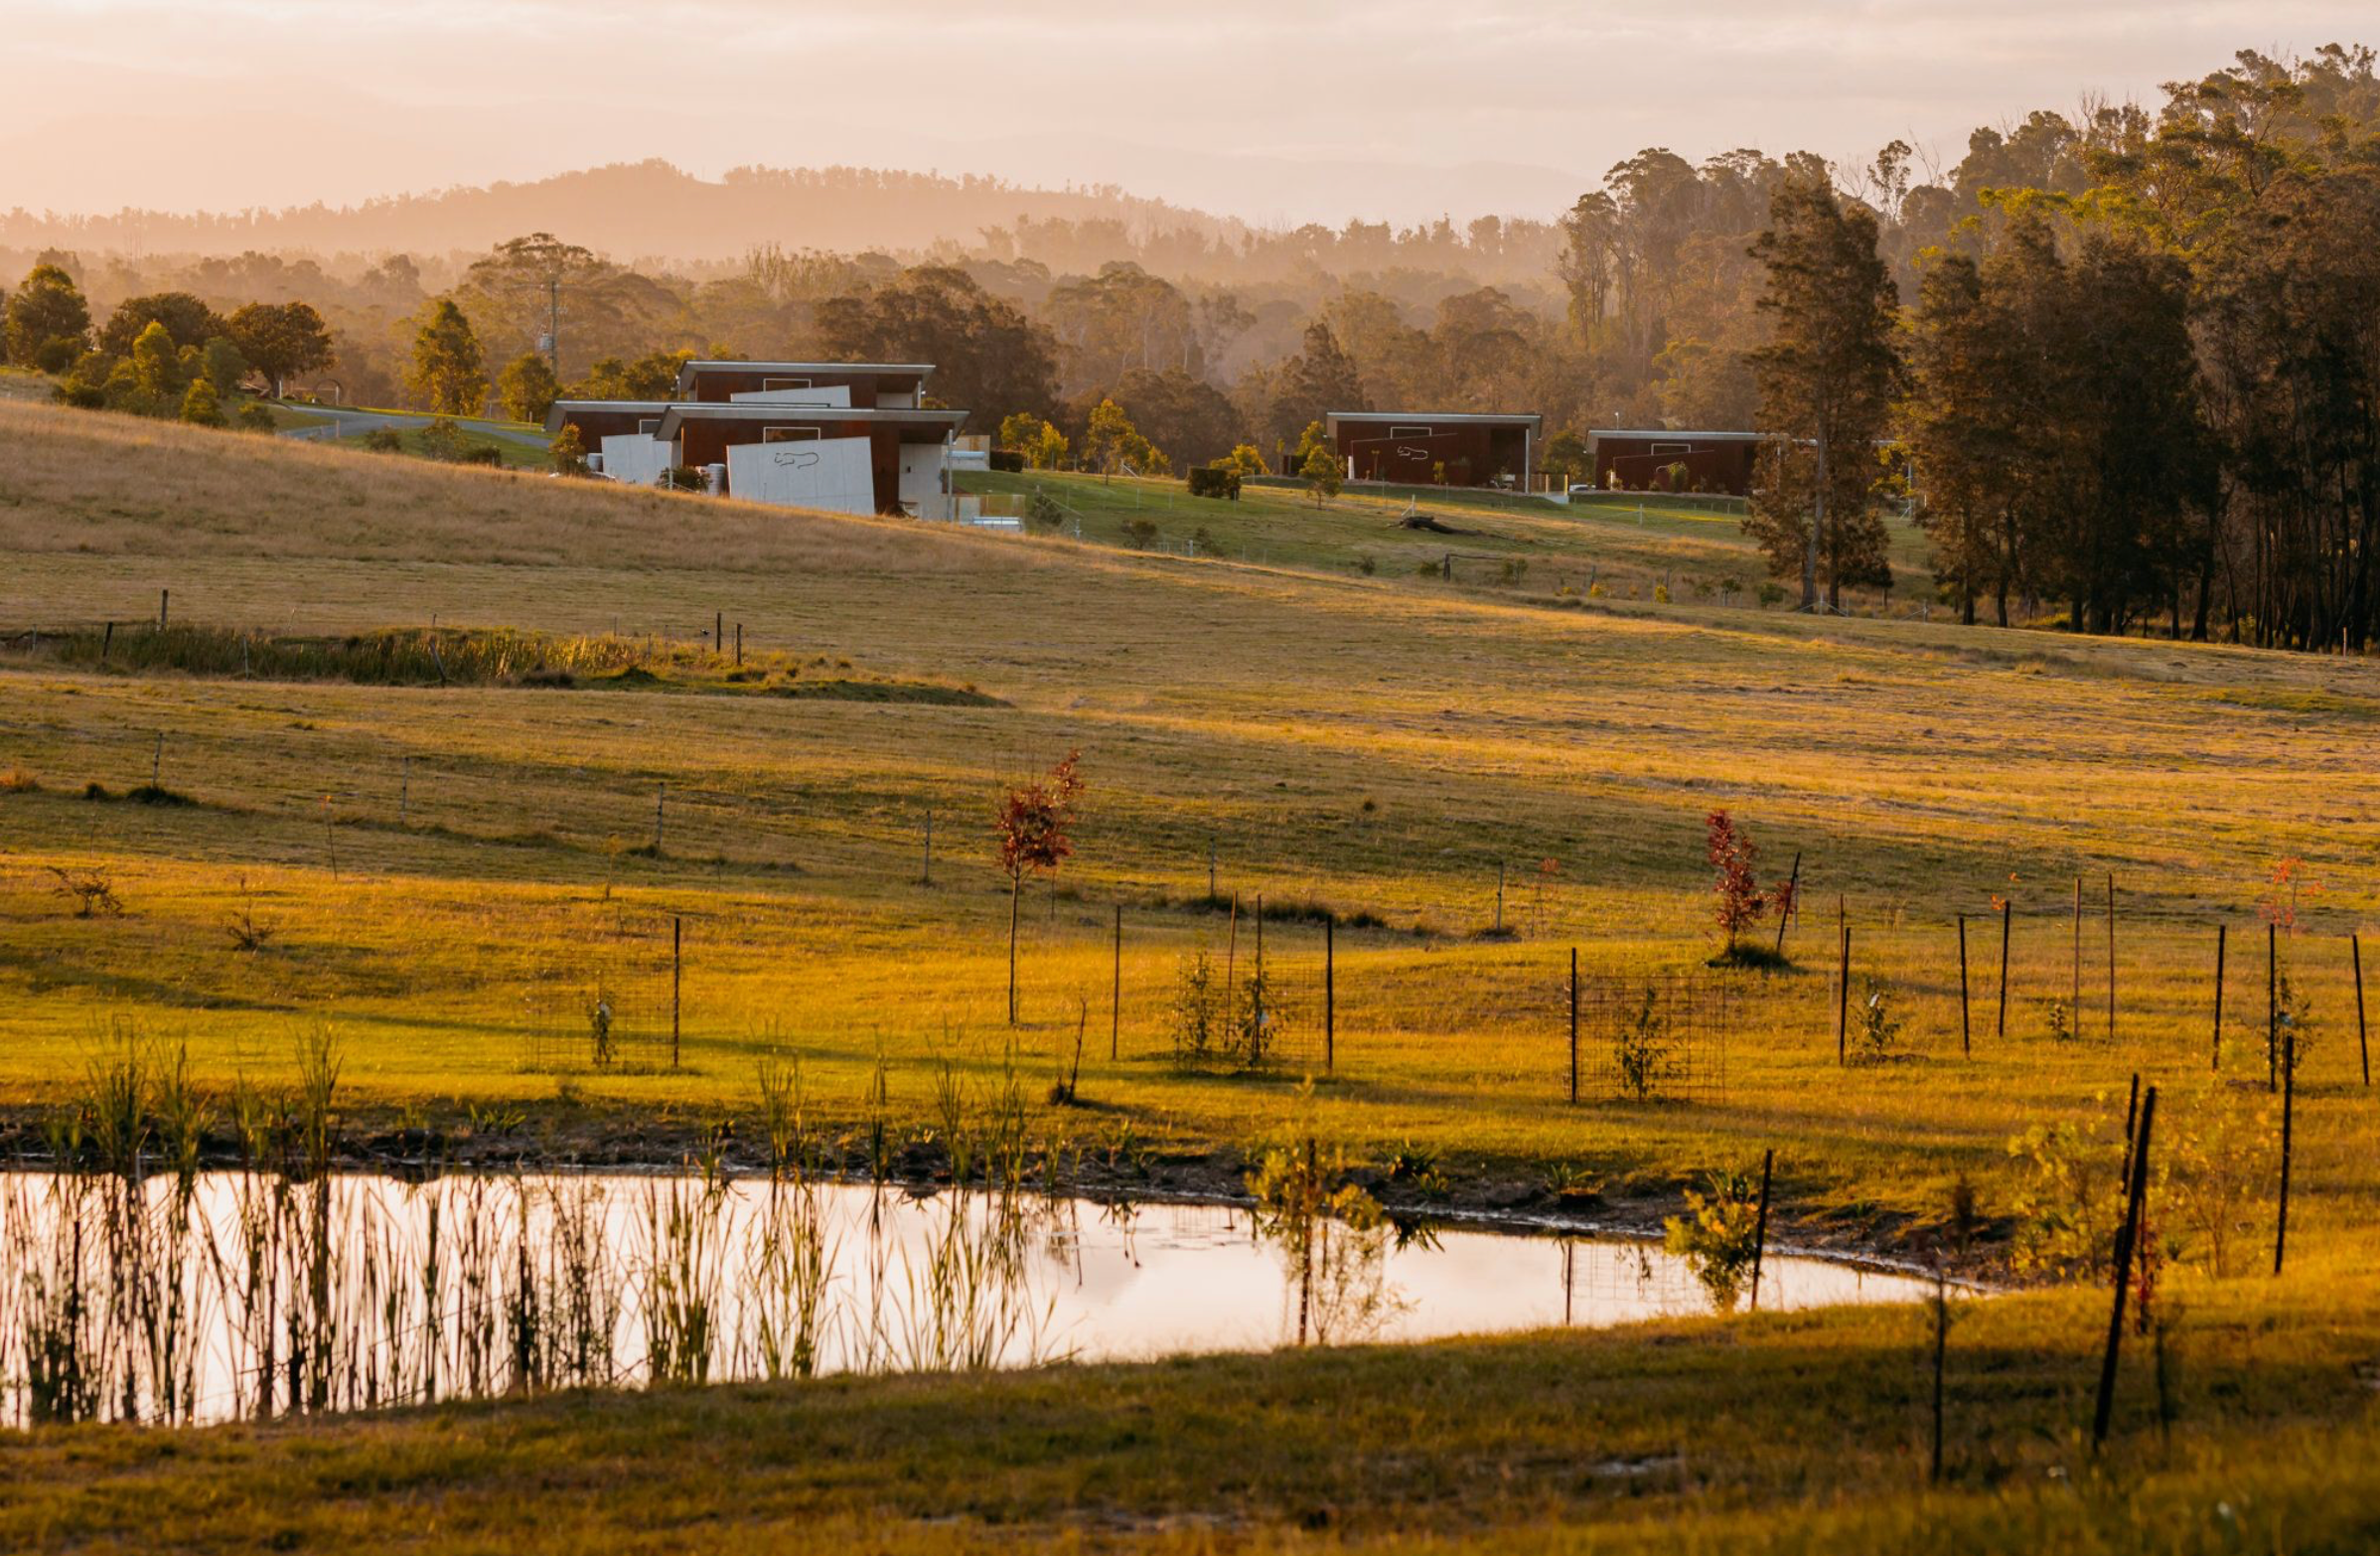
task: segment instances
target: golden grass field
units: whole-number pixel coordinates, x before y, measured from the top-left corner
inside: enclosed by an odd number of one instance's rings
[[[1168,1062],[1165,1006],[1185,954],[1226,951],[1228,918],[1204,907],[1211,846],[1220,889],[1377,914],[1387,927],[1338,933],[1335,1064],[1319,1088],[1325,1125],[1371,1159],[1413,1141],[1462,1182],[1591,1174],[1624,1219],[1672,1211],[1682,1179],[1777,1149],[1786,1235],[1923,1257],[1960,1176],[2005,1220],[2012,1135],[2062,1119],[2116,1132],[2132,1073],[2163,1087],[2174,1128],[2265,1101],[2265,927],[2274,869],[2297,860],[2296,923],[2279,950],[2314,1020],[2298,1096],[2292,1265],[2322,1300],[2335,1350],[2370,1355],[2380,1334],[2362,1279],[2380,1231],[2379,1104],[2361,1077],[2347,940],[2380,920],[2380,664],[2203,646],[1557,595],[1547,568],[1511,586],[1180,556],[777,511],[0,403],[0,632],[154,620],[163,588],[175,621],[293,634],[438,625],[661,638],[683,666],[650,690],[392,687],[69,671],[17,638],[1,659],[0,906],[0,1104],[38,1108],[68,1097],[112,1027],[187,1045],[202,1078],[274,1077],[308,1025],[336,1027],[358,1122],[520,1105],[553,1140],[657,1151],[753,1109],[758,1061],[798,1053],[820,1118],[848,1127],[880,1055],[897,1117],[927,1128],[934,1061],[1053,1067],[1086,1026],[1082,1108],[1036,1107],[1036,1128],[1093,1149],[1127,1132],[1185,1152],[1231,1151],[1279,1122],[1318,1050],[1319,926],[1266,923],[1293,1057],[1268,1077],[1184,1073]],[[1803,858],[1795,972],[1744,979],[1720,1097],[1692,1106],[1564,1100],[1567,955],[1595,974],[1696,966],[1715,948],[1702,830],[1714,806],[1750,827],[1771,876]],[[1090,788],[1075,859],[1024,897],[1021,1027],[1004,1022],[1008,898],[989,831],[998,792],[1079,747]],[[986,707],[733,694],[700,642],[719,618],[802,675],[974,688]],[[598,1073],[575,1055],[597,992],[660,1053],[671,918],[685,932],[682,1060]],[[1906,1025],[1895,1061],[1839,1067],[1832,980],[1838,901],[1853,933],[1854,991],[1880,977]],[[2234,1273],[2189,1300],[2213,1323],[2287,1326],[2290,1290],[2253,1280],[2261,1221]],[[2370,1391],[2334,1369],[2288,1408],[2356,1421]],[[78,919],[53,871],[105,871],[126,911]],[[2077,1037],[2052,1038],[2046,1005],[2072,993],[2075,878],[2086,880]],[[1182,1530],[1196,1497],[1168,1491],[1102,1536]],[[2216,926],[2229,930],[2223,1068],[2209,1075]],[[1730,1507],[1809,1496],[1823,1447]],[[1956,918],[1969,917],[1974,1052],[1961,1054]],[[1252,1528],[1294,1531],[1303,1490],[1246,1499]],[[2007,1032],[2000,1034],[1997,895],[2014,904]],[[152,765],[189,808],[81,798],[147,782]],[[1420,1517],[1450,1541],[1497,1515],[1463,1501]],[[2106,1031],[2106,877],[2117,884],[2115,1032]],[[235,950],[227,926],[243,912],[272,931],[262,951]],[[1579,1511],[1526,1472],[1534,1519]],[[1116,905],[1124,909],[1121,1010],[1110,1010]],[[1807,1321],[1856,1348],[1882,1320]],[[788,1407],[905,1413],[912,1395]],[[1027,1525],[1083,1537],[1041,1497]],[[230,1460],[281,1449],[216,1437]],[[384,1429],[445,1435],[471,1416]]]

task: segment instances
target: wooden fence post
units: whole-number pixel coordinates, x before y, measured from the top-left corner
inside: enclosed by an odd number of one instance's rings
[[[1570,969],[1567,995],[1568,1003],[1568,1101],[1574,1105],[1578,1099],[1578,961],[1576,947],[1571,947],[1569,957]]]
[[[105,623],[101,649],[100,660],[102,664],[106,663],[111,647],[114,624],[111,620]]]
[[[1757,1312],[1769,1203],[1774,1152],[1772,1147],[1765,1151],[1755,1229],[1755,1242],[1750,1289],[1749,1311]]]
[[[743,663],[743,625],[740,621],[734,625],[734,662],[737,668],[741,668]]]
[[[930,887],[933,881],[931,876],[933,842],[933,810],[929,806],[925,812],[923,846],[923,869],[920,883]]]
[[[1122,928],[1122,906],[1118,902],[1115,908],[1114,951],[1112,994],[1112,1022],[1111,1061],[1115,1061],[1118,1058],[1120,1017],[1120,967]]]
[[[1262,1042],[1264,1022],[1264,896],[1260,891],[1255,897],[1255,970],[1252,981],[1253,1045]]]
[[[160,631],[166,630],[169,621],[170,588],[160,588],[160,603],[158,615],[158,627]]]
[[[2136,1147],[2133,1151],[2125,1216],[2120,1227],[2114,1263],[2113,1305],[2096,1403],[2093,1431],[2094,1453],[2103,1446],[2111,1421],[2123,1323],[2148,1175],[2148,1160],[2157,1092],[2153,1084],[2143,1095]]]
[[[1802,854],[1797,850],[1789,878],[1787,911],[1779,914],[1775,952],[1781,958],[1786,933],[1789,922],[1798,916],[1799,893],[1798,879]]]
[[[679,1067],[680,1036],[680,1013],[682,971],[682,917],[673,915],[672,922],[671,1057],[671,1070]]]
[[[2350,934],[2352,976],[2354,984],[2359,1045],[2362,1063],[2363,1081],[2368,1089],[2371,1084],[2369,1054],[2363,983],[2361,975],[2359,935]]]
[[[2277,967],[2277,925],[2268,922],[2268,1050],[2269,1092],[2278,1089],[2279,1038],[2278,1025]]]
[[[2080,974],[2080,960],[2082,952],[2082,909],[2083,877],[2078,874],[2075,878],[2072,923],[2072,987],[2069,1009],[2069,1017],[2073,1024],[2072,1028],[2079,1036],[2080,1028],[2079,1006]]]
[[[1996,1037],[2005,1042],[2013,902],[2011,898],[2003,901],[2001,912],[2003,923],[2003,942],[1998,993],[1998,1013]]]
[[[663,849],[665,824],[666,790],[666,780],[657,784],[656,819],[654,841],[654,855],[659,857]]]
[[[2220,1065],[2222,1009],[2224,992],[2227,933],[2227,924],[2218,924],[2217,960],[2213,1008],[2212,1050],[2212,1070],[2219,1071]]]
[[[1848,986],[1851,951],[1851,932],[1846,918],[1841,926],[1838,990],[1838,1031],[1839,1065],[1848,1063]]]
[[[1505,895],[1506,861],[1500,858],[1497,862],[1497,880],[1495,904],[1494,931],[1500,935],[1503,929],[1504,901]]]
[[[1971,1056],[1971,1029],[1968,951],[1966,927],[1967,916],[1962,912],[1957,919],[1960,977],[1962,1031],[1962,1056]]]
[[[2283,1275],[2292,1177],[2295,1051],[2295,1024],[2282,1039],[2285,1053],[2282,1065],[2284,1106],[2282,1124],[2281,1165],[2274,1267],[2274,1277]]]
[[[409,825],[409,782],[410,756],[405,754],[400,760],[400,829]]]

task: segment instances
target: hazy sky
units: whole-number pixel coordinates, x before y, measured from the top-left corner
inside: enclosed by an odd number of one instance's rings
[[[2158,82],[2219,68],[2242,46],[2283,53],[2380,35],[2373,5],[2287,0],[1221,0],[1158,4],[1036,0],[0,0],[9,88],[0,95],[0,206],[73,211],[230,209],[364,198],[658,156],[706,176],[736,165],[855,164],[992,173],[1032,183],[1098,182],[1265,222],[1554,211],[1619,158],[1656,143],[1694,158],[1744,144],[1861,161],[1895,135],[1956,160],[1970,128],[2097,94],[2154,98]]]

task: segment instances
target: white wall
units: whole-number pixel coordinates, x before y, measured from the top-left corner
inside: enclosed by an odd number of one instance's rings
[[[945,446],[940,440],[930,444],[902,443],[899,449],[900,474],[898,496],[905,510],[920,519],[948,520],[951,516],[949,495],[944,492]]]
[[[673,445],[641,433],[607,435],[602,440],[603,474],[609,479],[636,486],[652,486],[670,466],[674,450]]]
[[[873,474],[869,440],[865,437],[733,445],[727,449],[729,493],[736,499],[864,515],[875,513]]]
[[[774,389],[733,393],[729,396],[732,403],[751,403],[829,408],[850,408],[850,389],[846,386],[829,387]]]

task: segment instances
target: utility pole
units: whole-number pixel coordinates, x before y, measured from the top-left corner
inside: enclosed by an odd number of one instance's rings
[[[549,326],[547,334],[549,365],[558,387],[560,380],[558,340],[558,310],[559,271],[548,274],[549,304]]]

